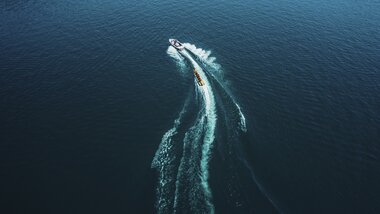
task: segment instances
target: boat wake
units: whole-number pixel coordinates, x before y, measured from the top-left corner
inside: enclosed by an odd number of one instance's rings
[[[222,103],[216,104],[215,94],[212,83],[216,83],[224,92],[235,107],[234,113],[239,114],[240,121],[238,126],[241,131],[247,131],[245,118],[240,107],[225,86],[220,78],[222,73],[221,66],[216,63],[214,57],[210,57],[211,52],[200,49],[191,44],[185,43],[186,50],[182,50],[181,54],[174,48],[170,46],[167,51],[167,54],[174,59],[180,72],[191,72],[189,67],[195,68],[205,84],[199,87],[194,77],[194,90],[188,96],[183,107],[173,125],[163,136],[158,149],[152,162],[152,168],[158,169],[159,177],[156,195],[157,199],[156,206],[158,213],[215,213],[211,188],[209,182],[209,164],[212,156],[212,152],[216,139],[217,124],[219,124],[217,106],[225,104]],[[195,115],[189,121],[186,116],[191,102],[195,103],[197,110]]]
[[[167,50],[167,54],[174,59],[175,62],[178,68],[182,75],[186,70],[186,65],[184,59],[184,58],[174,47],[170,46],[169,46]]]
[[[184,43],[184,46],[192,53],[196,56],[207,69],[211,71],[210,74],[218,83],[223,89],[226,94],[227,94],[229,99],[233,102],[239,114],[240,120],[240,126],[241,130],[245,132],[247,131],[245,117],[240,107],[237,103],[229,90],[226,85],[228,85],[223,82],[223,75],[224,73],[221,66],[217,63],[216,62],[215,63],[216,59],[215,57],[210,57],[211,53],[211,51],[206,51],[200,48],[197,48],[194,44]]]

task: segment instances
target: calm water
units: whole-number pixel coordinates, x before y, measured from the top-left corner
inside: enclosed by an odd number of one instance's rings
[[[295,1],[284,0],[232,1],[153,1],[89,0],[85,1],[61,0],[44,1],[38,0],[14,1],[4,0],[0,5],[0,213],[174,213],[376,213],[380,213],[380,4],[378,0]],[[168,47],[168,38],[176,38],[186,43],[188,50],[182,55]],[[196,65],[209,84],[203,89],[195,84],[192,71]]]

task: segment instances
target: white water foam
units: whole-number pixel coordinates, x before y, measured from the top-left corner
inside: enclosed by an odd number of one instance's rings
[[[158,213],[168,213],[173,207],[174,202],[171,195],[171,188],[174,188],[170,184],[174,184],[175,174],[176,173],[173,164],[176,158],[174,151],[172,137],[177,134],[177,130],[181,123],[182,118],[186,112],[190,97],[188,96],[182,109],[177,119],[174,120],[173,127],[166,132],[162,137],[161,142],[157,151],[156,152],[152,162],[151,167],[157,169],[159,173],[159,181],[156,192],[157,198],[156,206]],[[186,67],[184,59],[174,48],[170,46],[167,51],[167,54],[172,57],[175,61],[181,72],[183,73]]]
[[[246,121],[245,117],[241,110],[240,106],[236,103],[235,104],[239,112],[240,122],[239,124],[242,131],[247,132]]]
[[[198,186],[195,180],[194,175],[198,174],[197,171],[198,167],[196,166],[198,162],[196,155],[197,155],[198,145],[200,141],[202,134],[205,118],[201,117],[196,121],[195,125],[190,128],[186,133],[183,141],[184,145],[183,152],[178,171],[176,179],[176,186],[174,204],[174,213],[181,213],[181,210],[178,210],[179,203],[181,199],[182,194],[184,193],[183,180],[190,181],[190,187],[193,193],[195,192],[202,191]],[[193,200],[189,201],[184,202],[191,205],[190,208],[196,210],[197,208],[194,204]],[[192,199],[198,200],[200,197],[189,197]]]
[[[215,99],[212,90],[211,86],[202,68],[198,64],[185,49],[182,53],[192,64],[193,66],[198,72],[201,77],[205,83],[205,86],[199,86],[199,89],[202,93],[204,101],[205,114],[206,120],[206,130],[203,143],[202,150],[202,155],[200,163],[201,173],[200,177],[201,179],[201,184],[203,188],[206,197],[206,201],[205,201],[209,208],[208,213],[214,213],[214,207],[212,203],[212,194],[208,182],[209,175],[208,168],[209,158],[210,160],[212,146],[215,138],[215,130],[217,117],[216,116],[216,112]]]
[[[173,178],[175,174],[175,170],[172,164],[176,157],[173,150],[173,144],[172,137],[177,134],[177,130],[186,111],[189,99],[187,99],[177,119],[175,119],[173,127],[166,132],[163,136],[161,142],[152,162],[151,168],[156,168],[159,172],[159,183],[156,191],[157,199],[156,206],[158,210],[158,213],[166,213],[172,209],[173,205],[173,201],[171,198],[170,193],[172,186],[170,186],[170,182],[174,184]]]
[[[170,46],[169,46],[167,50],[167,54],[175,60],[176,64],[181,72],[181,74],[185,74],[186,69],[186,65],[184,59],[184,58],[174,47]]]
[[[204,106],[202,111],[204,115],[201,118],[196,124],[186,135],[184,142],[186,144],[190,143],[188,139],[191,139],[198,143],[200,140],[201,132],[205,130],[204,138],[201,151],[202,149],[200,160],[192,160],[193,164],[199,161],[200,175],[200,190],[205,197],[202,199],[207,206],[207,213],[214,213],[214,207],[212,203],[212,194],[208,182],[209,175],[208,168],[208,164],[211,154],[212,144],[215,138],[216,117],[215,106],[215,101],[212,90],[207,78],[202,69],[186,50],[181,53],[190,61],[201,77],[205,81],[205,86],[197,87],[203,99]],[[176,187],[174,201],[170,195],[170,186],[169,184],[173,182],[175,178],[173,175],[174,170],[172,164],[175,159],[175,155],[173,152],[173,146],[172,137],[177,133],[177,129],[181,123],[181,120],[186,111],[188,101],[187,101],[174,123],[173,127],[166,132],[163,136],[160,145],[152,162],[152,168],[158,169],[159,173],[159,183],[157,189],[157,200],[156,205],[159,214],[169,212],[173,207],[176,211],[176,205],[178,200],[179,190],[178,191],[180,173],[188,169],[183,169],[186,154],[184,153],[182,157],[176,178]],[[187,69],[184,61],[184,57],[180,54],[173,47],[169,47],[167,51],[168,55],[175,59],[176,63],[182,72]],[[196,205],[198,202],[189,201],[193,204],[193,210],[197,209]],[[193,186],[197,186],[199,184],[192,184]],[[199,173],[196,173],[191,176],[195,176]],[[191,159],[194,157],[187,157]]]
[[[212,192],[208,182],[209,176],[209,163],[212,153],[212,149],[215,138],[215,132],[217,119],[215,99],[211,85],[207,77],[202,68],[193,58],[191,54],[186,50],[181,51],[181,54],[174,48],[170,46],[166,53],[174,59],[180,71],[183,73],[187,70],[185,60],[186,58],[198,72],[205,83],[205,86],[198,86],[194,78],[196,94],[195,92],[196,99],[201,98],[201,107],[196,124],[186,132],[183,141],[183,153],[180,161],[178,171],[174,162],[176,159],[173,148],[175,145],[171,137],[177,134],[177,130],[181,123],[182,118],[186,111],[189,97],[174,124],[163,136],[151,166],[159,170],[159,183],[157,189],[157,199],[156,206],[159,213],[181,212],[180,202],[186,206],[190,206],[190,210],[197,213],[214,213],[215,210],[212,201]],[[217,77],[223,74],[221,67],[215,61],[215,57],[210,57],[211,52],[198,48],[194,45],[185,42],[185,47],[198,58],[200,62],[212,71],[211,75],[217,81],[230,97],[235,104],[239,113],[240,121],[239,126],[241,130],[246,131],[246,125],[245,118],[240,107]],[[173,196],[173,184],[175,181],[175,191]],[[178,175],[174,175],[176,170]]]
[[[246,123],[245,117],[241,109],[228,89],[218,76],[222,76],[223,72],[220,65],[214,61],[216,61],[216,57],[210,57],[212,51],[204,50],[201,48],[197,48],[194,44],[184,43],[184,46],[192,53],[205,65],[213,70],[217,74],[213,73],[210,73],[228,95],[232,101],[235,105],[239,113],[240,123],[239,121],[240,128],[242,131],[247,132]]]
[[[201,62],[215,69],[215,71],[222,73],[221,66],[217,63],[215,62],[217,58],[210,56],[212,52],[208,50],[203,50],[202,48],[198,48],[194,45],[189,43],[184,43],[185,48],[190,51],[195,55],[197,56],[197,58],[201,60]]]

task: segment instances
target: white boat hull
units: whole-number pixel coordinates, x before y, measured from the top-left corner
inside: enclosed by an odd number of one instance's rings
[[[178,50],[184,50],[185,48],[182,43],[181,44],[178,40],[174,39],[169,39],[169,42],[172,46]]]

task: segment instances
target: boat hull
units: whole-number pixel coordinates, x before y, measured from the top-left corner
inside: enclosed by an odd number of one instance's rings
[[[178,40],[174,39],[169,39],[169,42],[172,46],[178,50],[184,50],[185,48],[182,43],[181,44]]]

